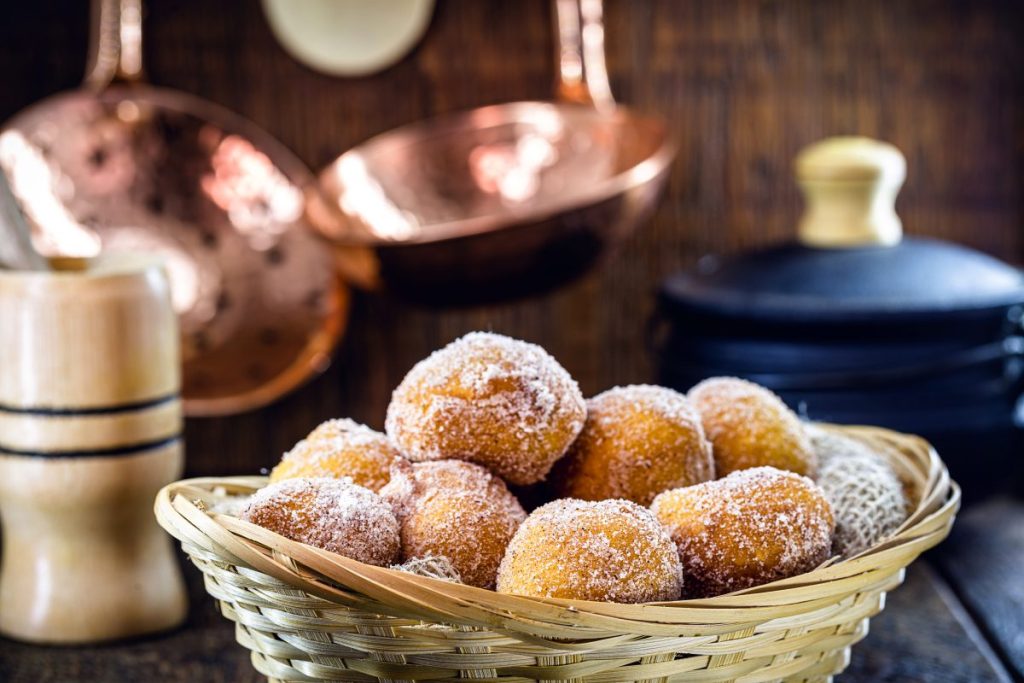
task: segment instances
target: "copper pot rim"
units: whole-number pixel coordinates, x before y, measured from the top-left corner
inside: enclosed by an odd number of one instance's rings
[[[371,137],[342,154],[318,173],[316,191],[307,198],[307,217],[318,233],[335,244],[345,247],[395,247],[437,243],[524,227],[540,220],[581,210],[654,181],[666,172],[677,155],[678,143],[662,116],[641,114],[628,106],[618,105],[606,112],[582,102],[525,100],[484,106],[467,110],[442,114],[403,125]],[[389,238],[347,228],[346,218],[336,206],[336,194],[331,191],[329,179],[336,165],[350,155],[359,155],[382,148],[410,148],[431,137],[477,129],[474,119],[486,119],[498,124],[522,121],[524,112],[539,109],[568,111],[621,126],[654,130],[654,151],[629,167],[578,191],[546,202],[537,202],[504,211],[433,223],[406,238]],[[326,203],[326,210],[317,205],[320,201]]]
[[[325,322],[308,341],[303,350],[286,369],[276,374],[274,378],[264,382],[247,391],[215,398],[183,397],[183,411],[189,417],[218,417],[244,413],[268,406],[313,379],[324,374],[333,361],[333,355],[339,342],[346,333],[350,318],[352,293],[350,289],[338,275],[332,291],[333,299],[332,314],[325,317]]]
[[[259,149],[273,158],[275,163],[302,192],[315,185],[315,175],[289,148],[248,119],[221,105],[191,94],[142,82],[112,84],[98,91],[87,86],[53,94],[21,110],[3,124],[4,130],[17,129],[43,111],[68,106],[80,101],[107,104],[132,102],[206,121],[224,130],[241,135],[259,144]],[[323,323],[292,362],[273,377],[245,391],[215,397],[183,397],[184,413],[190,417],[211,417],[247,412],[270,404],[326,370],[330,364],[332,351],[347,331],[351,293],[346,283],[336,273],[329,291],[331,311],[323,316]],[[324,239],[316,230],[309,230],[315,238]]]
[[[329,367],[333,350],[347,329],[351,302],[351,291],[336,277],[337,281],[332,289],[331,315],[327,317],[328,323],[320,328],[290,365],[272,379],[248,391],[216,398],[191,398],[186,395],[182,399],[184,413],[190,417],[212,417],[245,412],[262,407],[289,393]],[[140,252],[106,251],[94,257],[54,257],[49,260],[57,267],[49,271],[12,271],[0,270],[0,280],[19,282],[25,287],[33,288],[42,283],[52,288],[56,283],[63,288],[76,289],[82,280],[117,280],[137,277],[163,267],[163,261],[154,255]]]

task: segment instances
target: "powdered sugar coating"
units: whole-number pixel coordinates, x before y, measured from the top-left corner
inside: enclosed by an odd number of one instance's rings
[[[707,438],[712,442],[717,476],[724,476],[734,471],[752,467],[771,466],[814,477],[817,466],[816,457],[801,422],[779,397],[764,387],[742,379],[730,377],[715,377],[700,382],[688,391],[688,397],[700,415]]]
[[[819,459],[818,482],[832,506],[836,521],[833,553],[845,557],[854,555],[872,546],[892,534],[906,520],[908,504],[903,485],[893,469],[884,458],[861,441],[810,426],[808,430]]]
[[[329,420],[321,424],[285,454],[270,475],[271,482],[300,477],[304,478],[327,477],[337,478],[348,477],[355,483],[376,492],[389,481],[390,468],[401,455],[384,434],[347,418]]]
[[[684,395],[667,388],[648,385],[633,385],[609,389],[587,401],[587,418],[583,429],[565,457],[557,463],[552,479],[563,496],[591,500],[622,498],[647,506],[659,492],[669,489],[699,483],[714,478],[714,466],[711,444],[706,438],[698,415]]]
[[[399,525],[391,507],[377,494],[348,480],[327,478],[293,478],[270,484],[253,494],[242,518],[293,540],[315,546],[371,565],[388,566],[397,560],[399,549]]]
[[[683,574],[676,548],[668,534],[645,508],[627,500],[584,501],[576,499],[559,499],[536,509],[521,526],[510,544],[499,570],[497,588],[499,592],[533,596],[627,603],[637,603],[678,599],[681,591]]]
[[[446,557],[464,583],[493,589],[499,564],[508,544],[527,514],[501,479],[480,466],[457,459],[410,464],[400,464],[393,470],[391,481],[380,493],[392,506],[400,523],[401,535],[401,556],[404,561],[435,556]]]
[[[525,485],[542,480],[580,432],[587,412],[578,385],[552,356],[539,346],[492,333],[473,332],[453,342],[415,365],[395,390],[387,412],[386,431],[400,450],[414,462],[454,458],[467,460],[487,467],[511,483]]]
[[[667,528],[678,547],[686,578],[686,596],[691,597],[708,597],[766,583],[809,571],[829,558],[834,525],[833,515],[823,492],[808,478],[771,467],[758,467],[735,472],[722,479],[662,493],[655,499],[651,509],[660,522]]]
[[[209,509],[213,513],[226,515],[234,517],[241,517],[250,503],[251,495],[226,495],[217,499]]]

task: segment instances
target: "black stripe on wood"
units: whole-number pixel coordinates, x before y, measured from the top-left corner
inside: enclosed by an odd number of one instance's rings
[[[178,400],[181,394],[175,393],[141,401],[114,405],[77,408],[64,407],[60,408],[50,407],[25,407],[13,406],[0,403],[0,413],[63,417],[68,417],[116,414],[148,409]]]
[[[100,457],[129,456],[160,448],[179,440],[181,436],[180,432],[170,437],[113,448],[103,449],[67,451],[23,451],[0,446],[0,456],[10,456],[44,458],[75,458]]]

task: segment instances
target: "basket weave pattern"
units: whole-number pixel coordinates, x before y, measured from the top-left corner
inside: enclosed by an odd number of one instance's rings
[[[883,609],[885,593],[902,583],[904,567],[947,535],[959,504],[959,491],[936,454],[924,440],[875,428],[829,427],[868,442],[895,465],[917,505],[895,536],[855,557],[826,564],[806,574],[739,592],[709,599],[630,605],[513,596],[364,564],[289,540],[230,516],[210,513],[209,509],[226,495],[248,493],[266,483],[259,477],[185,480],[166,487],[156,499],[156,516],[204,574],[206,589],[219,603],[223,615],[236,623],[237,642],[251,650],[254,667],[273,681],[432,681],[469,678],[497,681],[705,681],[825,681],[847,667],[850,646],[866,636],[869,617]]]

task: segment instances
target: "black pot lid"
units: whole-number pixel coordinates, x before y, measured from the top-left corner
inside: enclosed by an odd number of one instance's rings
[[[982,253],[940,240],[902,237],[902,227],[893,205],[905,174],[904,156],[893,146],[864,138],[833,138],[805,149],[797,159],[797,178],[807,202],[797,242],[731,257],[704,257],[695,269],[670,277],[662,286],[662,301],[677,312],[690,311],[722,317],[779,322],[832,323],[883,322],[890,319],[906,320],[1006,308],[1024,302],[1024,272]]]
[[[1021,271],[980,252],[936,239],[903,239],[898,245],[835,249],[789,244],[728,258],[704,257],[695,270],[670,277],[664,284],[662,294],[670,303],[718,315],[756,319],[787,320],[873,318],[893,316],[948,315],[957,312],[1001,308],[1024,303],[1024,276]]]

